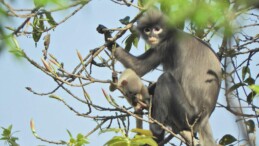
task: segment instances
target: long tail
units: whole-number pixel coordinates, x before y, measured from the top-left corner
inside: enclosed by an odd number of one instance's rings
[[[142,129],[143,129],[143,121],[141,120],[136,118],[136,127]],[[138,114],[136,115],[140,117],[143,118],[143,115],[141,114]]]
[[[203,128],[200,128],[199,133],[200,145],[203,146],[216,146],[215,140],[214,140],[211,128],[209,122],[206,122],[206,124],[204,123],[205,124]]]

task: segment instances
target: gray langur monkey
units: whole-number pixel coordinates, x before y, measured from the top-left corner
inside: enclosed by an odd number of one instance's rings
[[[133,106],[136,114],[140,117],[142,118],[143,117],[142,112],[143,109],[147,109],[150,96],[147,88],[142,82],[139,76],[131,69],[127,69],[123,71],[118,80],[117,86],[120,88],[125,95],[126,98],[129,104]],[[136,127],[143,129],[142,120],[136,118]]]
[[[169,24],[168,18],[163,15],[160,11],[152,9],[154,10],[149,10],[138,20],[137,27],[139,32],[144,39],[151,47],[146,52],[139,56],[132,55],[117,44],[113,42],[109,42],[108,38],[112,37],[109,31],[105,31],[106,27],[100,24],[97,29],[99,33],[103,33],[109,50],[114,50],[115,58],[123,64],[127,68],[129,68],[136,72],[137,75],[141,77],[150,71],[155,69],[158,65],[162,65],[163,69],[163,73],[158,79],[153,93],[152,102],[151,116],[158,121],[171,129],[174,133],[179,134],[185,138],[187,146],[193,144],[192,132],[199,134],[200,146],[216,146],[209,123],[209,118],[213,111],[214,111],[220,88],[221,80],[221,65],[216,55],[208,44],[197,38],[180,30]],[[165,131],[162,127],[155,123],[150,124],[151,130],[158,144],[163,145],[164,141]]]

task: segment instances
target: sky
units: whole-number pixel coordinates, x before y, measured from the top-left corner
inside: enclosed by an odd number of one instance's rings
[[[0,55],[0,74],[2,78],[0,85],[0,127],[7,127],[12,123],[14,131],[18,131],[13,135],[19,138],[18,143],[22,146],[51,145],[43,142],[36,139],[31,132],[29,124],[31,119],[34,119],[37,133],[42,137],[51,140],[68,140],[69,136],[66,131],[67,129],[75,136],[79,133],[87,134],[95,125],[94,121],[77,116],[61,103],[46,96],[37,96],[26,90],[25,87],[30,87],[34,90],[40,92],[48,92],[57,87],[53,79],[38,70],[25,60],[19,60],[12,55],[6,49]],[[84,56],[88,54],[90,50],[102,45],[104,43],[103,36],[96,32],[96,28],[99,24],[103,24],[110,28],[115,28],[122,25],[118,20],[127,16],[134,17],[138,11],[136,8],[131,8],[124,6],[120,6],[108,0],[94,0],[87,5],[81,10],[66,22],[57,27],[54,31],[50,31],[51,37],[51,41],[49,53],[54,54],[57,58],[65,63],[65,67],[71,71],[79,62],[76,52],[77,50]],[[237,137],[240,136],[234,116],[223,109],[216,108],[210,119],[213,132],[215,139],[219,139],[226,134],[231,134]],[[43,48],[43,40],[41,39],[36,48],[32,36],[23,36],[17,38],[22,49],[32,58],[40,64],[42,55],[41,51]],[[94,101],[100,104],[107,104],[101,90],[102,88],[108,91],[108,84],[97,84],[85,88]],[[112,137],[111,134],[103,134],[99,135],[97,132],[89,137],[90,145],[102,145]],[[85,105],[78,104],[75,100],[61,90],[56,93],[81,111],[84,111]],[[93,68],[94,77],[104,79],[110,79],[111,73],[109,70]],[[33,8],[33,4],[25,0],[19,0],[13,5],[17,8]],[[14,19],[6,23],[16,27],[22,23],[24,19]],[[53,14],[54,18],[58,21],[63,19],[70,12]],[[145,78],[154,80],[159,76],[159,72],[150,72]],[[144,49],[134,49],[132,54],[140,54],[144,52]],[[224,104],[224,93],[221,93],[218,101]],[[217,44],[213,44],[213,49],[217,49]],[[118,95],[117,91],[111,95]],[[122,38],[118,41],[121,45]],[[128,103],[120,100],[124,104]],[[0,140],[0,145],[4,144]],[[146,129],[149,126],[145,125]]]

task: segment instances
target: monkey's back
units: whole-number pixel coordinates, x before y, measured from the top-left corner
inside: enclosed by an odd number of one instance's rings
[[[171,58],[168,62],[163,61],[164,69],[165,71],[169,71],[181,85],[185,95],[186,96],[182,98],[187,98],[192,109],[188,115],[193,116],[188,118],[192,120],[196,118],[200,114],[202,114],[202,117],[210,115],[214,109],[217,100],[220,87],[221,79],[221,66],[219,61],[217,57],[210,47],[205,43],[198,39],[188,34],[181,33],[177,39],[179,45],[169,45],[175,47],[171,48],[167,48],[171,54]],[[165,67],[172,65],[173,69],[169,70]],[[194,98],[202,99],[204,100],[195,100]]]

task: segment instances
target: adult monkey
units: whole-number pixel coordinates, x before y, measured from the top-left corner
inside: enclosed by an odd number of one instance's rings
[[[153,99],[151,116],[158,121],[171,128],[173,132],[181,134],[185,139],[188,145],[192,145],[192,139],[189,138],[192,130],[199,133],[200,144],[203,146],[213,146],[215,144],[209,124],[208,120],[215,107],[221,83],[221,68],[220,63],[217,57],[210,47],[203,41],[195,37],[181,31],[172,26],[168,25],[168,19],[159,11],[153,9],[146,12],[138,21],[137,27],[141,35],[148,44],[152,47],[142,55],[135,57],[127,52],[117,44],[115,45],[107,40],[111,37],[110,32],[104,30],[107,28],[101,25],[96,29],[101,33],[105,33],[105,39],[108,43],[108,49],[111,50],[115,47],[115,56],[126,68],[130,68],[135,71],[141,77],[161,64],[163,67],[164,72],[159,78],[156,84]],[[151,124],[150,128],[156,138],[157,143],[163,142],[164,138],[164,131],[158,124]],[[191,129],[190,125],[194,125]]]

